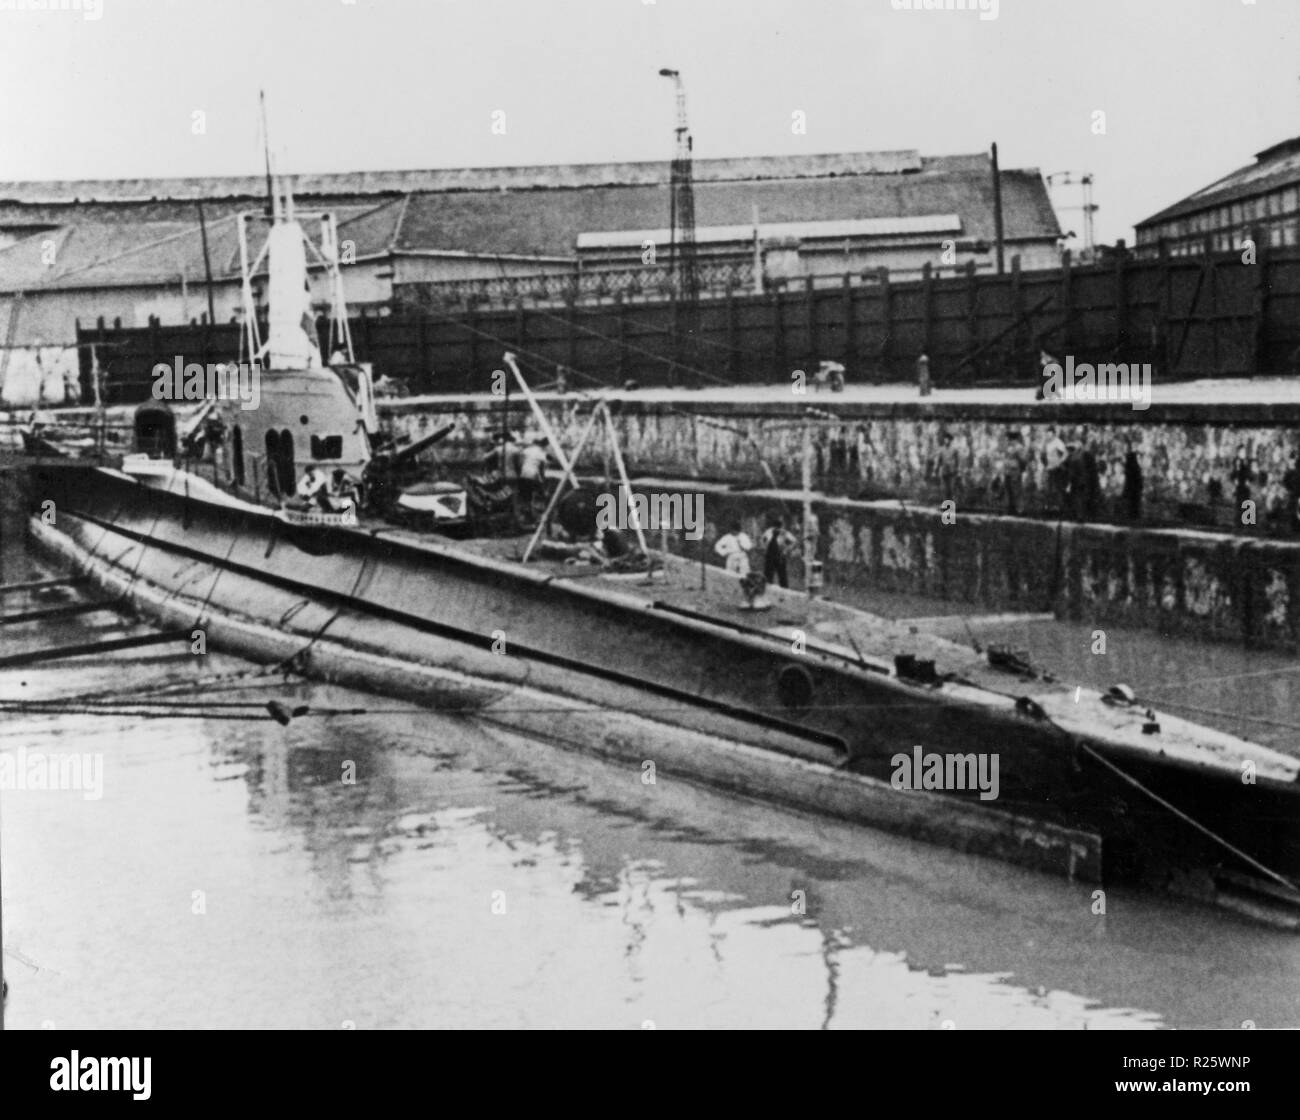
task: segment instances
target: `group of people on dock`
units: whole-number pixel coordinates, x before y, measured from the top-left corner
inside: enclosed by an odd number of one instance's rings
[[[763,579],[766,584],[775,584],[783,588],[789,588],[788,559],[798,546],[798,539],[786,527],[784,518],[777,513],[769,518],[767,526],[760,538],[763,561]],[[733,521],[723,536],[719,538],[714,547],[715,554],[722,558],[727,571],[743,579],[752,573],[750,555],[755,545],[739,521]]]
[[[1043,510],[1079,522],[1098,518],[1102,505],[1101,464],[1096,446],[1084,437],[1065,438],[1052,426],[1038,455],[1044,486]],[[1002,438],[989,485],[990,497],[1007,513],[1015,516],[1025,512],[1024,496],[1026,479],[1034,470],[1034,460],[1021,431],[1010,428]],[[955,500],[966,495],[961,469],[962,453],[951,432],[943,432],[933,461],[941,496]],[[1140,462],[1135,451],[1129,447],[1124,465],[1123,507],[1129,520],[1136,520],[1140,514],[1143,481]]]
[[[521,514],[532,519],[541,513],[547,497],[546,472],[551,463],[547,438],[542,435],[522,439],[512,432],[507,431],[496,436],[496,446],[483,458],[484,467],[499,474],[512,488],[518,497]]]
[[[1144,509],[1147,470],[1135,439],[1127,437],[1119,446],[1089,434],[1088,430],[1051,427],[1047,428],[1041,445],[1031,450],[1021,429],[1008,428],[990,450],[978,455],[968,443],[959,444],[952,431],[941,431],[927,470],[939,500],[951,499],[967,510],[974,504],[1016,516],[1033,513],[1079,522],[1109,520],[1132,524],[1155,517],[1166,522],[1255,526],[1280,534],[1300,534],[1300,451],[1290,453],[1283,468],[1267,469],[1242,443],[1225,466],[1209,466],[1198,480],[1198,492],[1178,499],[1166,496],[1155,511]],[[970,466],[982,463],[977,476]],[[1158,461],[1149,470],[1161,473]]]

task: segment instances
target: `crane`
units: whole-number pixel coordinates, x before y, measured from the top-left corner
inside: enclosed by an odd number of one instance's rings
[[[692,152],[693,146],[687,119],[685,88],[679,70],[664,68],[658,74],[674,81],[676,101],[675,149],[671,167],[670,264],[674,274],[674,297],[676,302],[678,330],[683,344],[691,351],[698,327],[700,285],[696,250]]]
[[[1077,207],[1057,207],[1058,210],[1081,210],[1083,214],[1083,255],[1085,260],[1091,259],[1095,245],[1094,224],[1094,215],[1099,208],[1093,201],[1093,191],[1094,177],[1091,172],[1066,170],[1050,174],[1045,177],[1050,189],[1058,183],[1063,186],[1080,186],[1082,191],[1082,205]]]

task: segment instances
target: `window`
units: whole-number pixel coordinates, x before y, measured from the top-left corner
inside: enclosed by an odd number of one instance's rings
[[[279,454],[279,436],[275,430],[271,429],[265,433],[267,476],[268,487],[273,497],[280,494],[277,465]]]
[[[312,435],[311,440],[311,455],[314,460],[336,460],[341,458],[343,443],[341,435],[332,435],[323,437]]]
[[[273,430],[268,430],[265,437],[267,457],[267,470],[268,486],[274,495],[282,497],[294,495],[296,480],[295,476],[294,443],[292,435],[287,429],[283,429],[278,433]]]

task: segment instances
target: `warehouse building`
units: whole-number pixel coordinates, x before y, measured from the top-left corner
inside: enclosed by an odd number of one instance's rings
[[[349,303],[383,312],[402,302],[404,292],[445,293],[449,304],[528,298],[536,279],[538,299],[569,285],[580,300],[609,293],[608,278],[625,273],[647,299],[661,294],[671,237],[669,164],[657,162],[302,175],[291,180],[299,207],[337,212]],[[705,295],[762,288],[812,278],[872,275],[884,267],[906,278],[927,265],[941,272],[996,267],[995,190],[987,155],[924,157],[913,150],[804,156],[698,160],[694,166],[697,237]],[[209,268],[216,320],[226,323],[238,310],[238,253],[233,214],[263,206],[265,185],[260,176],[227,178],[0,183],[0,332],[0,345],[72,339],[76,320],[119,319],[127,326],[188,321],[206,316]],[[1006,258],[1029,270],[1058,265],[1061,231],[1039,172],[1003,169],[999,174]],[[206,261],[196,211],[203,203],[209,244]],[[321,307],[328,298],[322,279],[315,294]]]
[[[1296,246],[1300,223],[1300,136],[1277,144],[1257,154],[1253,163],[1241,168],[1135,225],[1137,246],[1156,247],[1163,243],[1173,255],[1185,255],[1203,252],[1207,244],[1216,252],[1237,249],[1257,230],[1270,246]]]

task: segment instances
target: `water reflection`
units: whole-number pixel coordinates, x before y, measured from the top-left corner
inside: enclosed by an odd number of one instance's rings
[[[194,719],[158,721],[63,716],[12,723],[2,745],[103,751],[106,796],[92,805],[71,793],[4,792],[2,826],[10,1024],[92,1027],[393,1026],[1077,1028],[1300,1025],[1296,939],[1170,900],[1113,890],[1097,916],[1090,888],[843,825],[714,794],[660,772],[656,786],[643,786],[638,768],[618,767],[465,720],[422,712],[369,715],[250,723]],[[26,673],[23,695],[51,695],[104,682],[138,688],[158,678],[158,661],[123,659],[114,666]],[[275,684],[221,697],[278,698],[323,707],[402,708],[398,703],[319,686]],[[5,696],[21,686],[4,677]]]

